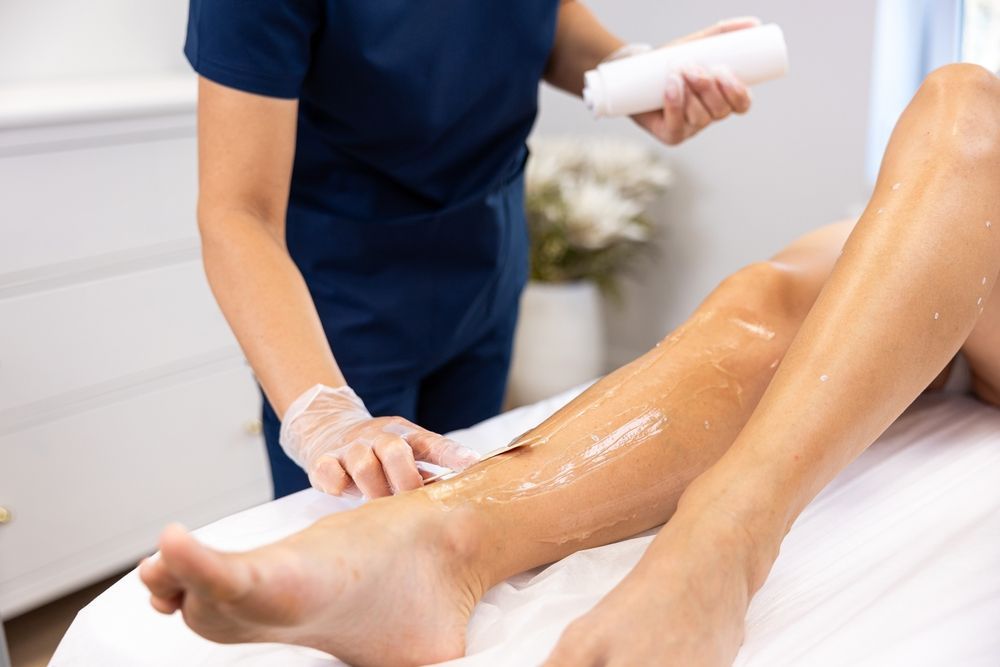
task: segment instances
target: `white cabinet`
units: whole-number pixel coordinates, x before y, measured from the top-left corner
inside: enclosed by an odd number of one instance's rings
[[[270,498],[266,459],[257,424],[260,400],[251,374],[208,289],[200,263],[195,219],[196,151],[192,78],[167,79],[0,89],[0,513],[9,512],[9,521],[0,524],[0,616],[11,616],[128,565],[153,550],[160,528],[173,519],[194,527]]]

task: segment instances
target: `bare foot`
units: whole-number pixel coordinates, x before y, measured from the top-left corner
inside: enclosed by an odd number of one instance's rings
[[[186,623],[200,635],[221,643],[274,642],[311,646],[355,665],[417,665],[443,661],[464,655],[466,622],[485,589],[485,584],[475,572],[475,529],[461,512],[442,513],[420,496],[409,494],[404,497],[374,501],[354,511],[333,515],[280,542],[247,553],[221,553],[201,545],[177,525],[168,527],[160,537],[161,557],[143,562],[139,574],[151,592],[152,607],[167,614],[180,610]]]
[[[653,543],[660,553],[652,554],[653,546],[634,569],[603,599],[589,612],[575,621],[566,629],[544,667],[624,667],[634,665],[683,665],[687,667],[727,667],[732,665],[743,639],[744,621],[749,601],[746,568],[740,559],[737,541],[706,534],[700,526],[688,527],[670,520]]]

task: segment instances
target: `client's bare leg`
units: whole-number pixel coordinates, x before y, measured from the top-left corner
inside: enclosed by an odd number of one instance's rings
[[[844,252],[754,413],[724,456],[685,490],[676,512],[634,569],[594,610],[571,626],[547,665],[582,667],[649,664],[730,665],[739,647],[749,598],[764,582],[786,532],[807,503],[844,467],[872,443],[963,347],[973,368],[979,397],[995,403],[1000,395],[1000,293],[996,288],[1000,255],[1000,79],[979,66],[953,65],[932,73],[899,120],[886,153],[873,198],[844,247]]]
[[[529,441],[523,448],[476,466],[457,478],[399,496],[373,501],[355,511],[334,515],[279,543],[244,554],[222,554],[202,547],[180,529],[168,529],[161,538],[161,558],[144,563],[141,573],[156,609],[168,613],[181,609],[188,624],[207,638],[223,642],[272,641],[310,645],[357,664],[422,664],[456,657],[464,651],[465,625],[475,603],[487,588],[511,575],[581,549],[626,537],[668,520],[684,487],[723,453],[749,417],[836,258],[847,229],[830,229],[810,235],[776,261],[751,266],[730,277],[702,304],[690,320],[648,353],[608,376],[523,438]]]

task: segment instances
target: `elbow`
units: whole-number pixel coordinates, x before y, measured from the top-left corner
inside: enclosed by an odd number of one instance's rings
[[[203,206],[200,202],[197,211],[197,226],[201,244],[203,258],[207,265],[216,253],[216,248],[225,248],[225,240],[228,235],[227,230],[227,216],[217,208]]]
[[[199,201],[197,212],[197,220],[198,230],[204,254],[207,258],[214,250],[239,247],[241,239],[269,238],[286,251],[283,218],[265,216],[248,207],[214,205]]]

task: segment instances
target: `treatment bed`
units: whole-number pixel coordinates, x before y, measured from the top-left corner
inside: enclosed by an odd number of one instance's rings
[[[767,581],[749,609],[746,640],[736,666],[933,666],[995,667],[1000,664],[1000,412],[964,396],[940,394],[922,397],[885,435],[821,493],[796,522]],[[589,609],[626,574],[652,539],[651,533],[575,554],[549,566],[522,574],[490,590],[473,614],[468,632],[468,656],[445,664],[457,667],[523,667],[540,664],[569,622]],[[53,667],[266,666],[328,667],[343,664],[322,653],[306,648],[270,644],[218,645],[189,632],[179,615],[161,616],[149,607],[148,594],[134,570],[80,612],[50,662]],[[349,509],[357,503],[307,490],[218,521],[195,532],[199,539],[218,548],[243,550],[278,539],[329,513]],[[568,393],[500,416],[453,435],[458,440],[481,451],[490,450],[545,418],[573,396]]]

